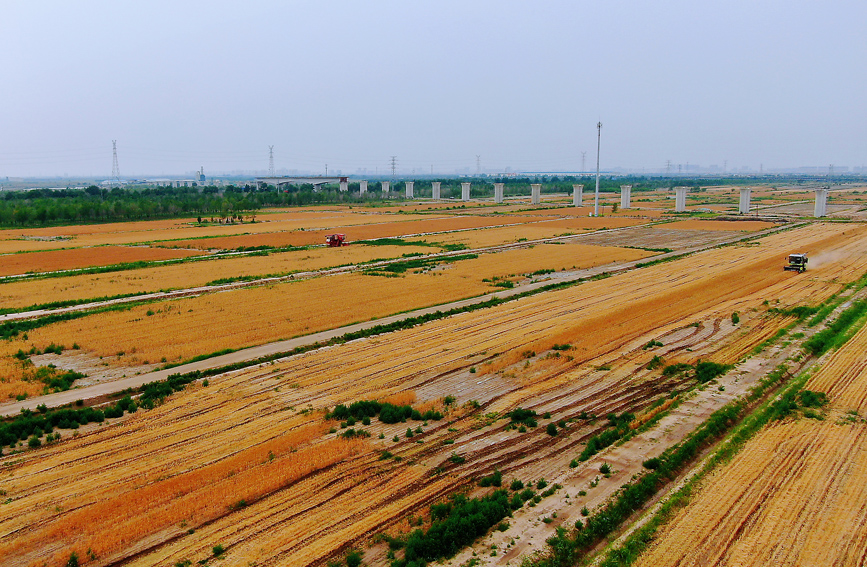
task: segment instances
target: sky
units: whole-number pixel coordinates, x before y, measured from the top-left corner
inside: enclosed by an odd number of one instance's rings
[[[867,3],[862,0],[665,1],[360,0],[266,1],[0,0],[0,176],[109,176],[112,168],[112,140],[116,140],[121,176],[177,175],[204,167],[206,174],[267,170],[271,145],[277,170],[385,173],[395,155],[398,174],[523,171],[572,171],[595,168],[598,122],[602,122],[600,167],[650,172],[685,164],[717,165],[725,170],[837,165],[855,167],[867,165]]]

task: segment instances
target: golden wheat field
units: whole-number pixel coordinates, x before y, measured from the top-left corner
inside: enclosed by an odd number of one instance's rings
[[[826,393],[829,399],[826,418],[821,421],[803,417],[769,425],[752,439],[734,459],[705,483],[694,498],[661,533],[639,564],[656,566],[675,565],[862,565],[867,559],[867,489],[863,480],[867,474],[867,453],[863,449],[867,436],[867,425],[862,417],[867,409],[867,329],[866,325],[838,351],[829,357],[806,385],[806,389]]]
[[[0,346],[8,357],[22,347],[43,349],[52,343],[67,346],[77,343],[83,350],[104,357],[124,353],[124,360],[131,364],[184,360],[200,354],[231,348],[236,349],[315,332],[408,310],[473,296],[497,290],[484,279],[505,278],[538,270],[593,266],[619,261],[639,259],[653,254],[647,251],[566,244],[551,245],[484,255],[474,259],[462,260],[425,273],[409,273],[403,278],[347,274],[276,284],[138,306],[124,311],[109,312],[47,326],[28,333],[28,340],[8,342]],[[351,297],[352,301],[334,301]]]
[[[600,415],[644,408],[677,385],[643,369],[654,353],[641,348],[650,339],[662,339],[667,360],[682,361],[711,358],[728,344],[743,341],[741,333],[777,319],[762,302],[784,307],[819,301],[867,271],[865,231],[826,223],[763,238],[757,245],[730,246],[442,320],[382,336],[352,342],[214,378],[173,396],[163,405],[111,424],[88,426],[80,436],[8,459],[0,485],[10,500],[0,521],[0,556],[21,565],[64,565],[73,549],[85,563],[151,565],[206,560],[217,543],[226,549],[224,564],[319,565],[354,546],[367,551],[370,564],[385,564],[385,549],[377,548],[371,536],[384,530],[396,533],[411,515],[425,518],[426,505],[498,468],[509,478],[535,479],[569,471],[568,460],[603,423],[578,422],[557,438],[545,434],[546,422],[576,418],[583,410]],[[360,441],[339,440],[321,410],[360,399],[384,399],[397,395],[417,406],[445,409],[445,419],[417,425],[423,431],[410,440],[403,434],[408,424],[370,424],[371,437]],[[793,244],[840,253],[802,277],[781,271],[778,248]],[[505,429],[506,421],[488,417],[519,406],[552,412],[551,418],[525,433]],[[344,280],[379,286],[413,279],[354,275]],[[568,357],[525,357],[524,351],[543,353],[563,342],[571,344]],[[167,321],[184,318],[181,299],[170,312],[152,315]],[[738,329],[723,323],[734,309],[745,314]],[[450,393],[458,399],[448,410],[441,399]],[[275,304],[262,305],[276,323]],[[402,460],[379,458],[385,448]],[[223,310],[217,318],[229,321],[234,313]],[[133,309],[125,316],[149,318]],[[459,464],[449,458],[455,453],[466,459]],[[151,333],[177,333],[177,326]],[[445,279],[430,273],[414,276]],[[464,403],[479,400],[480,409]],[[756,332],[753,345],[765,334]]]
[[[185,250],[174,250],[141,246],[133,247],[111,246],[102,246],[93,248],[82,248],[63,250],[45,251],[17,254],[0,255],[0,276],[67,270],[142,261],[156,261],[200,255],[201,251]]]
[[[0,309],[202,286],[217,281],[318,270],[410,255],[408,264],[311,277],[139,304],[31,327],[0,343],[0,407],[40,401],[46,387],[27,355],[65,346],[67,351],[32,358],[36,363],[86,369],[85,389],[61,393],[102,404],[101,387],[120,389],[118,378],[198,357],[255,346],[368,321],[496,292],[516,293],[549,283],[559,284],[482,308],[208,377],[123,417],[59,431],[63,439],[29,449],[26,435],[0,455],[0,565],[64,566],[74,551],[81,566],[214,565],[323,567],[358,548],[367,567],[386,567],[392,559],[387,538],[432,525],[429,507],[456,492],[485,495],[478,479],[499,470],[506,488],[513,479],[562,487],[515,510],[504,530],[490,533],[443,565],[519,565],[561,527],[569,528],[616,491],[641,466],[600,478],[605,452],[579,464],[575,459],[608,424],[604,416],[633,413],[632,431],[673,410],[701,421],[697,398],[733,398],[760,378],[743,369],[787,354],[754,353],[797,321],[785,309],[818,304],[867,273],[867,225],[851,222],[814,222],[763,235],[781,223],[673,217],[672,191],[633,193],[633,209],[613,211],[620,194],[602,194],[603,217],[591,217],[592,192],[585,191],[584,207],[571,207],[571,195],[547,196],[541,207],[519,198],[498,206],[489,201],[288,208],[245,214],[243,223],[225,224],[207,218],[0,231],[0,275],[192,256],[182,264],[0,283]],[[858,448],[866,438],[867,330],[862,329],[843,349],[824,358],[806,388],[829,393],[825,420],[789,419],[766,428],[702,485],[641,560],[643,565],[849,565],[867,561],[867,531],[858,528],[867,516],[867,490],[860,487],[867,461]],[[442,417],[387,424],[376,417],[351,424],[325,418],[328,410],[360,400],[378,400],[441,412]],[[663,366],[703,361],[737,365],[725,381],[703,389],[691,373],[663,373]],[[736,209],[737,187],[712,188],[689,195],[690,209]],[[264,255],[193,259],[211,251],[259,246],[312,246]],[[414,257],[454,249],[454,243],[478,250],[475,257],[420,262]],[[654,451],[679,441],[668,425],[646,431]],[[810,253],[807,273],[783,272],[786,254],[795,251]],[[797,191],[761,189],[762,204],[809,199]],[[513,427],[507,413],[519,407],[535,411],[539,426]],[[351,246],[325,249],[324,236],[344,232]],[[366,245],[361,240],[410,236],[406,245]],[[522,243],[566,234],[581,235],[558,243]],[[609,270],[568,286],[560,282]],[[651,261],[668,250],[682,256]]]
[[[290,214],[260,214],[244,216],[247,222],[224,224],[216,223],[199,225],[192,219],[187,219],[130,223],[112,223],[97,225],[67,226],[35,229],[8,229],[0,231],[0,253],[92,246],[121,245],[155,242],[171,247],[166,241],[178,241],[190,239],[203,239],[203,243],[212,238],[322,229],[327,228],[409,221],[416,219],[427,219],[422,215],[398,215],[346,210],[342,211],[303,211]],[[316,244],[324,242],[319,239]],[[252,218],[257,222],[249,222]]]
[[[435,253],[439,248],[424,246],[360,246],[336,247],[274,253],[264,256],[221,257],[216,259],[189,264],[162,266],[98,274],[76,275],[60,278],[38,279],[8,283],[0,285],[0,305],[7,307],[26,307],[32,305],[36,299],[43,303],[94,298],[136,293],[146,293],[169,289],[182,289],[200,286],[224,278],[253,276],[317,270],[385,258],[396,258],[406,254]],[[197,254],[193,251],[179,250],[176,252]],[[169,254],[176,251],[166,249]]]
[[[388,219],[392,222],[372,223],[355,226],[338,225],[331,228],[318,230],[297,230],[221,237],[198,240],[182,240],[160,243],[160,245],[180,248],[223,249],[232,249],[240,247],[271,246],[277,247],[290,246],[302,246],[324,243],[326,235],[336,232],[346,233],[348,241],[394,237],[417,234],[449,231],[517,223],[521,222],[521,217],[467,216],[454,216],[435,218],[422,218],[422,220]]]

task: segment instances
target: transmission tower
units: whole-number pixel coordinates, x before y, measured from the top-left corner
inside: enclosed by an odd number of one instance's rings
[[[269,176],[274,177],[275,175],[274,159],[273,150],[274,146],[270,144],[269,149]]]
[[[117,153],[116,140],[112,140],[113,150],[113,160],[111,177],[113,186],[114,185],[120,186],[120,182],[119,175],[120,177],[118,160]]]
[[[582,157],[582,162],[581,171],[582,173],[586,171],[586,151],[581,151]]]
[[[391,172],[392,174],[392,179],[396,178],[395,177],[396,168],[397,162],[397,157],[395,156],[391,156],[390,161]]]
[[[670,177],[671,167],[672,163],[670,159],[666,161],[666,176],[669,177]]]
[[[594,216],[599,217],[599,201],[600,179],[600,159],[601,137],[601,130],[602,124],[600,120],[597,125],[598,136],[597,139],[597,156],[596,179],[595,193]]]
[[[480,159],[480,155],[476,155],[476,165],[477,171],[476,175],[479,176],[480,176],[481,172]]]

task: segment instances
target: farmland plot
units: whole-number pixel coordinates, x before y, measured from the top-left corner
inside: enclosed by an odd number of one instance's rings
[[[73,275],[61,278],[41,279],[10,283],[0,285],[0,306],[11,308],[21,308],[33,305],[35,300],[44,303],[84,299],[117,295],[147,293],[165,289],[180,289],[202,286],[219,279],[316,270],[384,258],[396,258],[405,254],[437,252],[438,248],[406,246],[351,246],[338,248],[305,250],[274,253],[264,256],[225,257],[197,263],[193,266],[188,264],[145,268],[133,270],[99,274]],[[184,250],[158,249],[171,254],[175,253],[196,255],[198,251]]]
[[[101,247],[68,249],[4,255],[0,255],[0,276],[18,275],[28,273],[48,272],[143,261],[155,261],[189,257],[203,254],[199,251],[187,250],[172,250],[163,248],[115,246],[103,246]]]
[[[0,555],[21,564],[64,564],[72,549],[85,558],[89,546],[101,564],[136,554],[134,565],[206,560],[215,544],[225,545],[228,562],[285,565],[317,565],[349,545],[362,545],[372,533],[402,525],[407,514],[419,515],[432,502],[497,467],[509,476],[527,479],[567,470],[568,460],[600,425],[577,419],[582,411],[602,414],[640,409],[679,386],[641,369],[657,351],[641,348],[652,338],[664,343],[658,352],[674,361],[712,354],[737,330],[719,323],[734,304],[756,316],[743,318],[741,326],[761,319],[762,300],[779,298],[781,307],[819,299],[867,268],[863,238],[827,225],[769,237],[759,246],[729,247],[554,292],[529,297],[491,309],[469,313],[380,337],[357,341],[211,379],[209,387],[195,386],[152,410],[140,412],[118,425],[103,426],[51,447],[6,458],[2,487],[10,501],[0,522]],[[455,394],[458,406],[475,398],[481,407],[453,407],[444,420],[431,422],[412,440],[403,435],[408,424],[370,424],[370,439],[346,445],[326,431],[320,410],[360,399],[378,399],[414,391],[419,403],[442,408],[442,395]],[[802,277],[783,272],[774,259],[791,243],[846,252]],[[576,420],[554,439],[539,426],[524,433],[504,428],[503,412],[519,406],[553,414],[539,425],[563,419]],[[540,356],[554,345],[569,342],[568,357]],[[95,520],[118,508],[125,514],[117,524]],[[235,485],[232,478],[261,477],[261,482]],[[403,461],[378,458],[386,448]],[[294,463],[303,457],[313,468],[299,469]],[[272,470],[286,471],[269,484]],[[453,452],[465,462],[450,459]]]
[[[707,481],[698,494],[659,535],[657,543],[641,558],[640,565],[862,565],[867,559],[867,485],[863,482],[867,472],[867,424],[862,417],[867,411],[867,359],[867,327],[863,327],[845,346],[831,356],[808,382],[805,389],[827,393],[830,402],[824,422],[803,417],[769,425],[745,446],[734,460]]]
[[[97,356],[106,357],[122,352],[129,364],[152,363],[164,359],[173,362],[228,348],[236,349],[323,330],[408,310],[481,294],[496,290],[485,279],[501,278],[541,269],[560,269],[567,266],[589,267],[616,261],[642,258],[651,254],[646,251],[573,245],[547,245],[535,248],[483,255],[475,259],[463,260],[426,273],[411,273],[399,278],[349,274],[272,285],[134,307],[129,310],[104,313],[53,325],[30,332],[25,346],[16,341],[0,346],[11,355],[21,347],[29,351],[31,343],[42,350],[52,343],[69,346],[75,343]],[[370,247],[372,255],[381,247]],[[352,301],[334,301],[342,297]]]

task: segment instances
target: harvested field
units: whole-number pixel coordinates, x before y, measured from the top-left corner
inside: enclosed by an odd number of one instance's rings
[[[769,425],[751,440],[733,460],[706,482],[694,498],[659,535],[653,547],[641,557],[639,565],[657,566],[678,565],[863,565],[867,559],[867,486],[863,481],[867,474],[867,452],[859,449],[867,442],[867,425],[861,417],[867,409],[867,359],[867,327],[863,327],[845,346],[830,357],[807,384],[805,389],[827,393],[830,401],[827,419],[819,421],[803,417]]]
[[[519,217],[483,217],[459,216],[436,218],[424,218],[420,220],[407,220],[402,215],[399,221],[354,226],[351,230],[348,226],[337,225],[327,230],[314,230],[275,232],[196,240],[185,240],[162,243],[163,246],[211,249],[234,249],[242,246],[251,247],[267,245],[276,247],[289,246],[301,246],[324,243],[325,235],[335,232],[346,232],[348,242],[359,240],[401,236],[405,235],[466,229],[520,223],[526,220]]]
[[[197,263],[193,266],[188,264],[156,267],[110,273],[82,275],[8,283],[0,285],[0,305],[10,308],[20,308],[32,305],[35,299],[45,303],[127,294],[153,292],[164,289],[180,289],[199,286],[227,277],[241,277],[314,270],[369,261],[382,258],[396,258],[404,254],[437,252],[438,248],[407,246],[350,246],[335,248],[323,248],[275,253],[264,256],[226,257]],[[196,254],[189,250],[158,249],[169,253]]]
[[[674,250],[724,242],[736,236],[742,236],[742,233],[718,231],[699,231],[669,230],[670,223],[666,223],[647,227],[636,227],[629,230],[602,232],[585,235],[576,240],[583,244],[590,244],[608,246],[630,246],[662,249],[666,248]]]
[[[131,557],[131,565],[205,560],[217,542],[225,547],[228,563],[318,565],[352,544],[364,548],[372,534],[404,525],[406,516],[423,514],[426,505],[498,467],[507,478],[535,479],[569,471],[568,462],[601,424],[577,419],[582,410],[598,414],[639,410],[684,384],[641,369],[655,352],[641,348],[651,338],[663,338],[665,356],[674,361],[711,354],[737,333],[717,323],[734,305],[761,310],[763,297],[781,297],[781,306],[817,300],[840,285],[825,285],[817,295],[816,281],[837,278],[840,284],[867,267],[864,236],[834,225],[806,228],[764,239],[759,246],[730,247],[474,312],[395,333],[308,353],[288,360],[213,378],[208,388],[195,386],[152,410],[140,412],[119,425],[92,427],[80,437],[7,458],[2,486],[11,500],[0,523],[0,554],[20,564],[64,564],[71,550],[98,549],[99,563]],[[454,407],[443,421],[431,421],[413,440],[403,436],[408,424],[387,425],[377,421],[366,427],[373,437],[347,446],[326,432],[320,409],[361,399],[381,398],[414,392],[419,404],[439,406],[442,395],[455,394],[459,406],[474,398],[481,407]],[[782,271],[774,262],[780,246],[793,242],[845,252],[801,278]],[[507,429],[502,412],[519,406],[553,414],[525,433]],[[545,434],[544,425],[562,419],[576,419],[557,438]],[[553,344],[571,343],[570,359],[543,356]],[[118,507],[124,511],[119,522],[89,520]],[[385,559],[372,550],[369,564],[380,565]],[[385,448],[403,460],[378,458]],[[258,478],[256,482],[236,484],[239,478]],[[459,454],[466,462],[449,459]]]
[[[772,228],[777,225],[773,223],[760,221],[728,221],[706,220],[692,220],[675,221],[665,225],[665,229],[676,230],[724,231],[739,231],[754,232]]]
[[[0,276],[4,276],[102,266],[132,262],[165,260],[200,255],[202,251],[186,250],[172,250],[163,248],[110,246],[103,246],[94,248],[83,248],[0,255]]]
[[[396,278],[350,274],[285,283],[133,307],[129,310],[104,313],[53,325],[29,332],[29,343],[43,349],[52,343],[69,346],[76,341],[84,350],[99,356],[110,356],[122,351],[130,364],[151,363],[164,359],[173,362],[229,348],[236,349],[323,330],[390,314],[481,294],[497,289],[482,280],[546,269],[560,269],[567,266],[587,267],[649,256],[646,251],[569,245],[546,245],[533,248],[483,255],[475,259],[463,260],[426,273],[410,273],[406,277]],[[23,347],[15,340],[7,348],[10,354]],[[334,297],[352,297],[352,301],[335,301]]]
[[[93,246],[134,244],[149,242],[209,238],[237,235],[250,235],[305,230],[407,221],[429,218],[423,215],[395,215],[364,212],[337,212],[329,211],[324,213],[304,212],[282,215],[259,214],[249,215],[248,219],[255,216],[256,222],[198,225],[188,220],[157,221],[136,223],[117,223],[101,225],[68,226],[40,229],[0,230],[0,253],[15,252],[21,250],[39,250]]]

